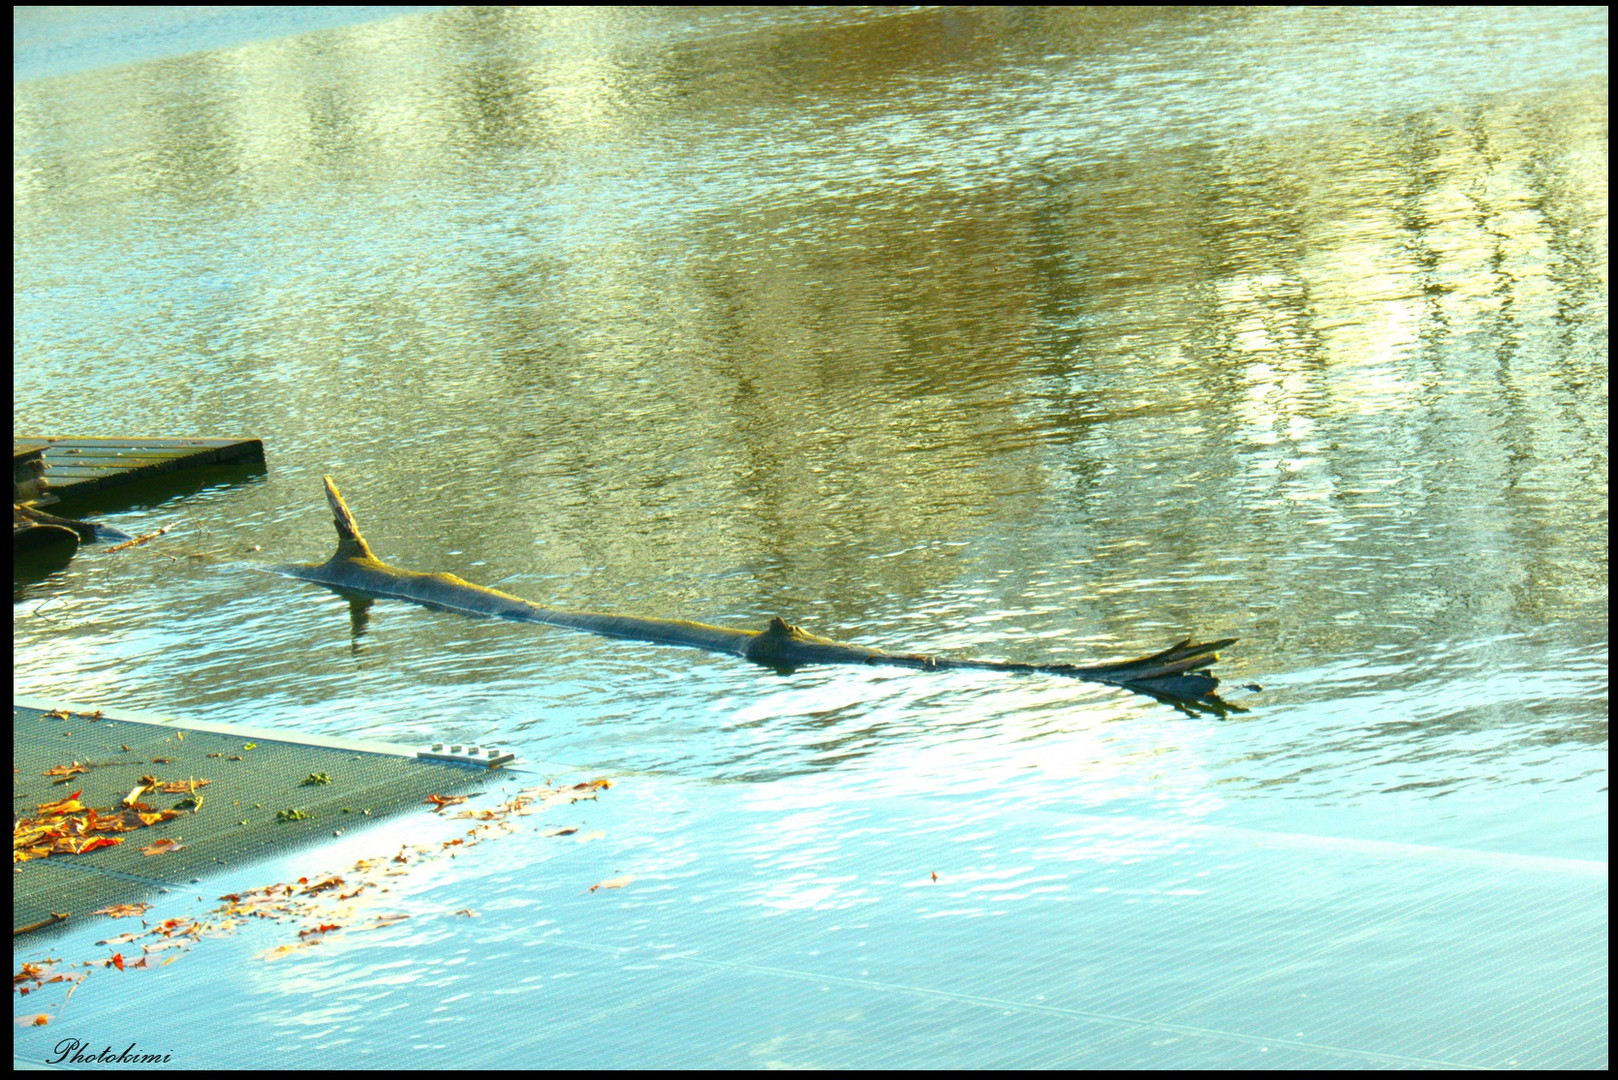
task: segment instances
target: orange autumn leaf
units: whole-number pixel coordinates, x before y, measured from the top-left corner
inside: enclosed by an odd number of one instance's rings
[[[434,794],[430,794],[424,801],[435,806],[435,810],[467,801],[467,796],[459,796],[447,797]]]
[[[185,847],[178,839],[166,838],[156,841],[151,845],[141,849],[143,855],[153,856],[172,853]]]
[[[124,961],[121,953],[115,953],[106,964],[116,967],[120,971],[124,971]]]
[[[81,835],[93,832],[102,832],[111,833],[131,831],[167,819],[158,814],[143,815],[135,811],[123,811],[109,815],[99,814],[94,808],[90,808],[85,819],[74,821],[73,830]]]
[[[79,801],[82,794],[82,789],[65,799],[52,803],[39,804],[38,813],[56,815],[74,813],[83,811],[87,808]]]
[[[82,854],[98,849],[122,844],[123,840],[111,837],[95,837],[84,840],[75,840],[69,837],[62,837],[56,841],[53,847],[53,851],[75,854]]]
[[[49,776],[60,776],[64,777],[89,771],[87,766],[75,761],[70,764],[54,767],[45,771],[42,775]]]
[[[151,906],[148,902],[115,904],[91,912],[91,914],[101,914],[116,918],[125,917],[137,917],[144,914]]]
[[[19,819],[14,824],[14,843],[21,842],[21,838],[26,836],[31,840],[59,834],[62,827],[62,822],[51,822],[29,819]]]

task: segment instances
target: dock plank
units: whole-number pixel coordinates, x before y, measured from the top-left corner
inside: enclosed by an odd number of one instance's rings
[[[255,438],[175,437],[106,438],[14,436],[14,462],[39,453],[48,467],[43,479],[45,493],[61,497],[82,495],[185,469],[215,464],[264,462],[263,442]]]

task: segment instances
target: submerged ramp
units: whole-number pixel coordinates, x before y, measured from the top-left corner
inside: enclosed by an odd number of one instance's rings
[[[482,766],[451,763],[402,746],[128,715],[115,718],[27,698],[14,702],[14,853],[35,855],[13,865],[14,934],[30,927],[35,934],[79,922],[107,905],[136,902],[167,889],[186,889],[211,872],[318,842],[394,813],[423,809],[429,796],[464,793],[498,774],[486,764],[510,759],[481,753]],[[76,792],[82,809],[51,813],[40,807],[64,807]],[[42,835],[39,829],[53,823],[60,826]],[[77,855],[63,847],[88,847]]]

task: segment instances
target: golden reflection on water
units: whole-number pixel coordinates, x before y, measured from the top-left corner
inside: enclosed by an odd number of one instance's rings
[[[268,475],[222,478],[100,515],[133,533],[177,518],[173,534],[122,556],[86,549],[63,571],[15,585],[14,688],[85,704],[349,737],[513,745],[537,773],[614,779],[567,836],[521,832],[397,880],[388,895],[412,920],[264,967],[253,928],[163,973],[175,1047],[201,1040],[211,1063],[282,1047],[365,1068],[392,1052],[418,1064],[745,1065],[1227,1065],[1240,1050],[1371,1064],[1604,1066],[1607,771],[1607,17],[1604,9],[1070,9],[461,8],[378,18],[376,9],[18,9],[14,29],[14,413],[18,433],[261,434]],[[1196,634],[1241,637],[1219,664],[1230,683],[1262,682],[1248,713],[1220,722],[1070,679],[818,668],[781,676],[723,657],[378,603],[357,632],[344,599],[242,567],[325,557],[333,543],[318,477],[335,474],[378,555],[558,605],[754,626],[780,612],[822,634],[890,648],[1047,661],[1115,658]],[[119,983],[89,981],[71,1004],[84,1030],[152,1037]],[[340,842],[385,857],[398,832],[357,830]],[[20,1057],[61,1037],[30,1027]],[[247,995],[216,993],[224,969]]]
[[[270,483],[194,502],[214,538],[240,529],[277,558],[316,558],[330,545],[312,477],[335,471],[390,561],[452,572],[548,603],[749,624],[780,611],[831,635],[887,646],[1077,661],[1156,647],[1186,632],[1241,635],[1225,669],[1289,710],[1346,692],[1441,686],[1428,714],[1464,713],[1481,670],[1555,671],[1605,642],[1605,82],[1588,63],[1594,16],[1459,12],[772,12],[457,9],[20,82],[14,111],[18,423],[46,429],[257,431],[271,446]],[[261,596],[240,577],[160,569],[108,613],[127,645],[109,654],[70,619],[25,624],[16,646],[31,686],[143,685],[167,705],[313,701],[333,690],[392,701],[391,672],[414,671],[437,708],[459,711],[462,696],[547,691],[578,710],[654,710],[671,699],[652,673],[700,673],[673,696],[690,721],[753,684],[684,660],[389,615],[312,667],[300,650],[332,629],[331,605],[314,598],[242,633]],[[700,770],[837,767],[933,736],[860,695],[825,714],[830,739],[659,741],[650,719],[635,752]],[[1073,740],[1066,715],[1107,708],[1087,690],[945,684],[902,700],[965,716],[1005,754],[1020,735]],[[182,605],[211,633],[209,648],[178,663],[153,614]],[[1339,674],[1381,652],[1401,656],[1367,688]],[[1580,732],[1594,706],[1582,690],[1548,706]],[[820,723],[809,700],[780,703],[806,733]],[[1529,678],[1502,711],[1545,706]],[[204,538],[205,554],[227,564],[238,549]],[[1437,675],[1426,658],[1450,650],[1459,666]],[[828,682],[808,681],[801,698],[838,697]],[[603,753],[595,730],[580,730],[578,752]]]

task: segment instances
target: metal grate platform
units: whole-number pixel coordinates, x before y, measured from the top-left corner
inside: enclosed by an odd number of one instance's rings
[[[301,740],[288,733],[150,719],[96,717],[81,711],[53,710],[51,703],[25,700],[14,704],[14,818],[38,818],[40,805],[63,800],[82,790],[81,803],[105,815],[114,813],[145,777],[182,782],[207,780],[200,810],[185,809],[173,820],[115,835],[124,843],[80,854],[54,853],[13,865],[14,929],[50,921],[54,913],[70,915],[36,932],[49,932],[109,904],[133,902],[162,890],[186,887],[210,872],[324,840],[388,815],[421,807],[429,795],[456,793],[481,785],[492,770],[423,759],[412,748],[325,738]],[[138,800],[155,810],[175,809],[189,794],[147,792]],[[164,854],[148,855],[141,850],[164,838],[183,845]],[[88,771],[67,776],[49,776],[47,771],[78,762]]]

